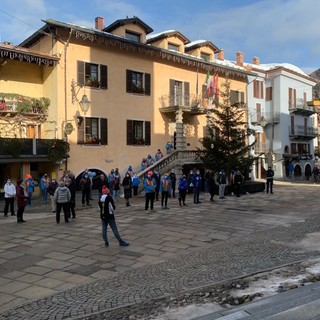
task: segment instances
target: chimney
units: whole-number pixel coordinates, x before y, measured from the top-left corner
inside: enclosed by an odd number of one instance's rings
[[[217,57],[218,60],[222,60],[223,62],[224,58],[224,49],[220,49],[220,53],[219,51]]]
[[[257,57],[253,57],[252,62],[252,64],[256,65],[260,65],[260,58]]]
[[[103,30],[104,28],[104,18],[102,17],[96,17],[95,20],[95,29],[99,30]]]
[[[238,51],[236,54],[236,65],[241,66],[243,66],[244,59],[244,55],[243,53]]]

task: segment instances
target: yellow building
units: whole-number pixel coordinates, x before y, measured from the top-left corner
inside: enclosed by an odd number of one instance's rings
[[[67,140],[70,144],[69,157],[59,166],[60,170],[70,169],[78,177],[86,168],[107,173],[113,168],[118,167],[122,173],[131,165],[135,171],[140,171],[140,161],[150,153],[153,158],[158,148],[164,152],[167,141],[173,142],[176,150],[194,150],[202,144],[198,141],[206,134],[207,116],[208,109],[215,107],[215,100],[218,96],[218,90],[227,77],[231,82],[231,88],[239,102],[246,102],[247,75],[252,73],[244,68],[240,53],[234,63],[226,61],[223,52],[210,41],[196,41],[192,42],[175,29],[153,35],[153,29],[136,17],[119,20],[104,28],[104,18],[98,17],[95,21],[95,28],[86,28],[49,19],[45,21],[45,25],[21,44],[21,50],[44,52],[48,60],[53,62],[51,67],[38,66],[39,71],[30,68],[20,72],[15,76],[11,75],[7,81],[7,86],[3,86],[6,65],[0,75],[1,91],[37,97],[43,96],[50,99],[49,112],[41,128],[42,134],[50,130],[50,124],[55,124],[55,138]],[[26,78],[38,77],[38,81],[31,81],[22,91],[19,82],[19,77]],[[39,167],[39,173],[47,170]],[[14,64],[12,68],[20,68]]]

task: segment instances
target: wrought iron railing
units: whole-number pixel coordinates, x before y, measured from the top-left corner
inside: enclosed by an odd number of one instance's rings
[[[301,125],[298,125],[294,126],[289,126],[289,135],[292,136],[298,136],[314,138],[318,135],[318,128],[307,126]]]
[[[183,94],[177,94],[173,95],[167,94],[169,95],[164,95],[160,97],[160,105],[162,108],[169,107],[179,107],[200,108],[210,108],[214,106],[216,101],[215,101],[213,97],[209,97],[204,95],[194,94],[187,95]]]

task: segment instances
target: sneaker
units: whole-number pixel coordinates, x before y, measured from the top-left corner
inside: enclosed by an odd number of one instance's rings
[[[120,246],[129,246],[129,243],[123,240],[120,240],[119,243]]]

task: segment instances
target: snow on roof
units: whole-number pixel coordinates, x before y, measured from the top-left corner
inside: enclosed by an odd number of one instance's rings
[[[146,36],[147,41],[148,40],[159,37],[159,36],[174,32],[178,32],[175,30],[168,30],[155,34],[150,34]]]
[[[262,64],[256,65],[248,64],[257,69],[265,70],[263,71],[268,71],[282,67],[283,68],[296,72],[305,76],[309,76],[307,74],[298,67],[292,64],[288,63],[271,63],[267,64]]]
[[[190,43],[185,45],[185,47],[186,47],[195,46],[193,45],[204,43],[209,41],[206,40],[197,40],[190,42]]]

